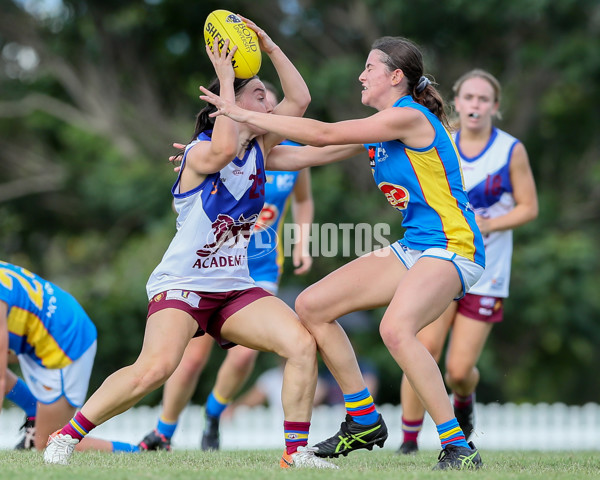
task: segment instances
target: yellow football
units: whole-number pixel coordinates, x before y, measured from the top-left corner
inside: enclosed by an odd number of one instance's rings
[[[253,30],[248,27],[238,15],[226,10],[215,10],[209,14],[205,22],[204,31],[204,37],[206,45],[212,49],[215,41],[217,42],[220,51],[224,46],[225,39],[229,39],[229,50],[235,45],[238,47],[232,59],[234,71],[237,78],[249,78],[257,74],[260,69],[262,57],[257,35]]]

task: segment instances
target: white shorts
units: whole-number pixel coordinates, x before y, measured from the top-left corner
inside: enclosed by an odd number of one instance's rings
[[[38,364],[34,359],[27,355],[18,355],[20,366],[24,379],[32,393],[40,403],[51,404],[57,401],[62,396],[74,407],[80,408],[85,402],[98,342],[94,342],[81,357],[68,366],[61,369],[48,369]]]
[[[432,248],[422,251],[409,248],[397,241],[391,245],[392,249],[403,263],[407,269],[411,268],[420,257],[427,257],[438,258],[452,262],[457,270],[462,286],[462,290],[460,294],[455,300],[461,299],[479,279],[483,273],[484,268],[476,263],[453,252],[439,248]]]

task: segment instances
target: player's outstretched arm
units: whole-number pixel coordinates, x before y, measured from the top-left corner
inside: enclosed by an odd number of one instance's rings
[[[269,170],[282,170],[293,171],[300,170],[306,167],[324,165],[347,159],[365,151],[363,146],[358,144],[352,144],[348,145],[331,145],[323,147],[318,147],[306,146],[299,148],[294,146],[284,145],[278,145],[272,149],[267,158],[266,165]]]

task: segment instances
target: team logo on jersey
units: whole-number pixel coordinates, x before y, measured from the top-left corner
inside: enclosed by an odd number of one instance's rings
[[[160,294],[155,295],[152,300],[155,302],[160,302],[163,298],[164,294],[162,293],[158,293]]]
[[[276,205],[272,204],[265,203],[254,226],[254,232],[266,230],[269,227],[274,224],[277,219],[279,215],[279,210]]]
[[[399,210],[406,210],[410,197],[408,190],[404,187],[386,182],[381,182],[378,186],[380,190],[384,193],[389,203],[395,208]]]
[[[244,256],[240,255],[207,259],[217,253],[223,246],[234,247],[239,243],[240,246],[247,246],[247,244],[259,214],[254,214],[246,219],[242,213],[237,220],[226,214],[219,214],[216,219],[212,224],[212,234],[215,239],[211,242],[206,244],[200,249],[195,252],[200,257],[192,267],[201,268],[220,267],[233,266],[242,264],[244,260]]]
[[[266,203],[260,213],[257,221],[254,226],[253,236],[254,248],[251,255],[249,254],[248,258],[261,258],[268,255],[277,248],[278,242],[278,237],[277,232],[273,227],[277,220],[280,214],[279,208],[275,205]]]

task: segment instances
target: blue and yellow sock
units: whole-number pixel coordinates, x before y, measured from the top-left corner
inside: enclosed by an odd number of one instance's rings
[[[112,441],[111,444],[112,442],[113,453],[138,453],[141,451],[140,450],[139,446],[123,442]]]
[[[300,446],[307,446],[308,442],[308,437],[310,426],[310,422],[292,422],[284,421],[284,431],[286,450],[287,454],[294,454]]]
[[[156,429],[159,434],[163,435],[168,439],[172,438],[174,434],[177,427],[178,423],[177,421],[173,423],[165,421],[164,417],[161,416],[158,421]]]
[[[436,426],[439,436],[442,448],[442,449],[449,445],[454,445],[462,447],[470,448],[466,441],[465,436],[458,423],[457,419],[453,418],[452,420]]]
[[[212,417],[219,418],[223,412],[227,407],[231,401],[230,399],[227,399],[221,396],[213,389],[208,398],[206,404],[205,411],[207,415]]]
[[[24,381],[20,378],[18,378],[16,383],[12,389],[6,394],[5,398],[18,406],[24,410],[25,414],[28,418],[36,416],[37,399],[33,395]]]
[[[344,395],[345,406],[348,413],[356,423],[363,425],[370,425],[374,423],[378,420],[379,414],[375,406],[374,401],[367,387],[364,390],[353,394]]]

